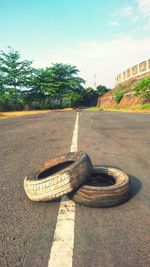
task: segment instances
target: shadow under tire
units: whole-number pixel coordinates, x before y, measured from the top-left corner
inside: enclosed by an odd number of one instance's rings
[[[53,200],[62,196],[76,189],[83,184],[90,175],[92,171],[92,165],[91,161],[89,157],[86,153],[82,152],[71,152],[66,154],[62,155],[48,161],[41,167],[35,171],[26,176],[24,180],[24,189],[27,195],[31,200],[36,201],[46,201]]]
[[[129,177],[126,173],[119,169],[110,167],[104,167],[100,166],[102,167],[93,167],[93,170],[91,175],[86,184],[82,186],[75,192],[74,192],[70,194],[70,198],[77,203],[83,205],[91,207],[98,207],[103,208],[118,205],[124,202],[129,198],[130,194],[130,182]],[[93,186],[92,184],[95,179],[98,180],[103,180],[103,182],[107,182],[111,184],[108,186]]]

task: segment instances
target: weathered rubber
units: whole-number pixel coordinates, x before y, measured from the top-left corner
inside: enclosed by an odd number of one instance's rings
[[[93,176],[97,174],[101,175],[103,174],[108,175],[106,179],[104,176],[105,181],[109,179],[110,177],[110,183],[112,183],[112,177],[115,182],[115,184],[108,186],[103,187],[101,186],[94,186],[88,185],[86,184],[80,187],[77,191],[70,194],[70,198],[79,204],[92,207],[101,207],[101,208],[114,206],[120,204],[124,202],[129,198],[130,192],[130,181],[128,176],[126,173],[119,169],[110,167],[104,167],[100,166],[102,167],[93,167],[92,175],[91,176],[88,182],[88,184],[94,180]],[[95,178],[98,179],[98,177]]]
[[[27,195],[31,200],[36,201],[46,201],[53,200],[62,196],[76,189],[83,184],[90,175],[92,171],[92,165],[91,161],[89,157],[86,153],[82,152],[72,152],[59,156],[56,159],[52,159],[47,162],[40,168],[34,172],[30,173],[24,180],[24,188]],[[42,174],[47,172],[56,167],[59,167],[59,165],[65,164],[70,162],[70,166],[66,167],[60,171],[55,170],[48,177],[41,178]]]

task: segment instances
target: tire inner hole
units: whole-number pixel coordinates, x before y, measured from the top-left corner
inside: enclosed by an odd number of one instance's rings
[[[111,186],[115,184],[116,182],[114,177],[110,175],[103,173],[101,174],[97,173],[93,173],[86,183],[86,185],[88,185],[98,187],[102,187]]]
[[[38,179],[46,178],[47,177],[53,175],[53,174],[61,171],[73,164],[75,161],[65,161],[67,162],[60,163],[56,165],[45,170],[39,174],[38,175]]]

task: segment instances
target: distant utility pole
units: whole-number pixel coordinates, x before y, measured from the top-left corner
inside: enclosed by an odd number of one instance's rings
[[[96,73],[94,76],[94,84],[93,88],[96,90],[97,85],[96,80]]]

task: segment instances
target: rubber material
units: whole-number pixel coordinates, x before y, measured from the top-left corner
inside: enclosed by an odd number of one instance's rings
[[[74,193],[70,194],[70,198],[79,204],[92,207],[101,207],[101,208],[114,206],[120,204],[124,202],[129,198],[130,192],[130,183],[128,175],[126,173],[119,169],[110,167],[106,167],[100,166],[102,167],[94,167],[90,178],[86,184],[81,187]],[[95,186],[89,185],[93,183],[95,179],[101,181],[103,178],[103,182],[108,182],[112,185],[108,186]],[[95,176],[97,178],[92,178]]]
[[[92,171],[92,165],[91,161],[89,157],[86,153],[82,152],[72,152],[59,156],[56,159],[52,159],[47,162],[40,168],[36,171],[29,174],[24,180],[24,189],[27,195],[31,200],[36,201],[46,201],[53,200],[62,196],[76,189],[83,184],[90,175]]]

